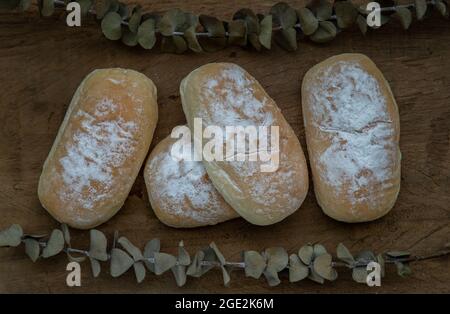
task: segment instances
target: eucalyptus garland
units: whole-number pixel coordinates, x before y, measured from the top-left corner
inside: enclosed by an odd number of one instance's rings
[[[271,49],[272,41],[288,51],[297,51],[299,39],[308,38],[315,43],[325,43],[334,39],[339,32],[356,24],[364,35],[369,31],[366,19],[369,13],[365,7],[358,7],[349,0],[338,0],[333,3],[323,0],[313,0],[307,7],[295,8],[283,2],[275,4],[270,10],[269,15],[256,14],[250,9],[246,8],[238,10],[229,21],[222,21],[213,16],[197,15],[177,9],[171,9],[162,15],[154,12],[143,12],[141,5],[127,5],[115,0],[38,0],[39,13],[44,17],[52,15],[57,7],[64,7],[70,2],[76,2],[80,4],[82,16],[85,17],[89,14],[95,15],[97,20],[101,21],[101,26],[104,36],[111,40],[120,40],[127,46],[140,46],[146,49],[152,49],[159,40],[162,52],[181,53],[190,50],[196,52],[213,52],[230,45],[236,45],[244,47],[252,47],[256,50]],[[416,0],[409,4],[397,4],[391,0],[379,0],[382,26],[392,20],[397,20],[404,29],[408,29],[414,18],[420,21],[433,10],[438,11],[445,19],[449,17],[449,0]],[[2,0],[0,8],[26,10],[32,5],[32,0]]]
[[[244,251],[240,262],[228,262],[214,242],[204,249],[197,252],[192,258],[184,246],[183,241],[179,242],[177,257],[160,251],[161,246],[159,238],[150,240],[142,251],[125,237],[115,232],[112,246],[108,249],[108,241],[104,233],[95,229],[90,230],[90,245],[88,250],[74,249],[71,244],[71,238],[68,225],[62,224],[60,229],[54,229],[50,235],[38,235],[24,234],[20,225],[15,224],[0,232],[0,247],[16,247],[24,243],[26,253],[33,262],[55,256],[61,253],[65,253],[70,261],[81,262],[89,260],[93,277],[98,277],[101,272],[101,262],[109,262],[109,272],[112,277],[119,277],[132,268],[138,284],[144,280],[147,272],[159,275],[171,270],[178,286],[182,286],[186,283],[187,277],[200,277],[215,267],[221,270],[225,287],[229,284],[231,279],[230,274],[232,270],[239,269],[244,270],[247,277],[258,279],[263,275],[270,286],[275,286],[281,283],[278,274],[283,271],[289,272],[289,282],[296,282],[306,279],[322,284],[327,280],[332,282],[338,278],[337,268],[345,268],[351,270],[353,280],[359,283],[366,283],[367,274],[367,265],[372,262],[378,263],[381,268],[381,277],[385,277],[385,264],[395,264],[398,275],[404,277],[411,273],[409,263],[434,258],[450,256],[450,245],[448,244],[439,252],[426,256],[413,256],[407,251],[392,251],[376,255],[373,251],[365,250],[360,252],[354,256],[341,242],[336,248],[336,259],[320,244],[308,244],[300,248],[297,253],[289,254],[283,247],[269,247],[262,252],[252,251]]]

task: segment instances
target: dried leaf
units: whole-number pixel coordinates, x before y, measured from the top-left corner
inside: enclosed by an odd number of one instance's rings
[[[188,266],[191,262],[191,260],[189,254],[184,247],[184,245],[183,241],[180,241],[178,249],[178,256],[177,261],[179,265]]]
[[[67,250],[66,254],[69,260],[69,261],[74,262],[80,263],[84,261],[85,261],[86,257],[87,256],[74,256],[68,251]]]
[[[385,275],[385,262],[383,257],[382,254],[378,254],[377,257],[377,261],[379,264],[381,268],[381,277],[384,277]]]
[[[127,5],[123,3],[118,3],[118,8],[116,12],[121,16],[123,20],[129,19],[130,13],[129,9]]]
[[[399,276],[404,277],[405,277],[411,274],[412,271],[411,270],[408,264],[399,262],[395,262],[395,264],[397,268],[397,272]]]
[[[227,42],[225,28],[223,22],[214,17],[205,15],[199,15],[199,22],[205,29],[209,34],[209,36],[203,36],[199,38],[200,44],[204,51],[212,52],[216,51],[225,47]]]
[[[296,31],[293,27],[288,29],[283,29],[275,32],[274,37],[275,42],[284,49],[288,51],[293,51],[297,50],[297,36]]]
[[[155,269],[154,273],[157,275],[161,275],[162,274],[176,265],[176,260],[175,256],[165,253],[155,252],[154,255],[154,259]]]
[[[302,8],[297,11],[298,16],[300,25],[302,30],[305,35],[312,35],[317,29],[319,25],[318,19],[316,18],[312,12],[312,11],[305,7]]]
[[[95,3],[95,11],[97,18],[98,19],[102,19],[109,10],[110,9],[111,1],[112,0],[97,0],[93,3]]]
[[[121,38],[122,34],[122,18],[118,13],[114,12],[108,12],[102,20],[101,25],[102,31],[106,38],[110,39],[111,40],[117,40]]]
[[[138,37],[137,33],[134,33],[129,30],[130,29],[124,28],[122,37],[121,38],[122,42],[126,45],[132,47],[136,46],[138,43]]]
[[[120,237],[118,240],[118,242],[125,250],[127,252],[132,256],[135,262],[139,261],[144,259],[143,254],[142,256],[141,250],[134,245],[125,237]]]
[[[101,272],[101,267],[100,263],[96,259],[89,257],[90,264],[91,266],[92,274],[94,278],[98,277]]]
[[[137,33],[142,17],[142,9],[138,4],[133,10],[132,16],[131,17],[128,22],[128,26],[129,30],[133,33]]]
[[[371,262],[374,261],[376,261],[376,257],[374,253],[373,252],[368,250],[364,250],[364,251],[358,253],[356,257],[356,259],[358,263],[362,263],[366,265]]]
[[[416,15],[418,20],[422,20],[427,10],[427,4],[426,0],[415,0],[414,2],[416,11]]]
[[[153,19],[147,19],[138,27],[138,31],[137,33],[138,39],[138,44],[145,49],[152,49],[154,46],[156,42],[155,29],[155,20]]]
[[[134,260],[124,251],[120,249],[114,247],[111,251],[111,252],[110,272],[112,277],[118,277],[122,275],[124,273],[134,264]]]
[[[199,277],[203,274],[202,271],[202,265],[201,265],[205,255],[203,251],[198,251],[195,255],[193,261],[189,266],[187,270],[187,275],[194,277]]]
[[[438,11],[442,16],[446,17],[448,12],[447,11],[447,6],[444,2],[440,0],[436,0],[435,5],[435,6]]]
[[[183,37],[181,36],[173,36],[169,37],[163,37],[161,43],[161,51],[168,53],[173,53],[180,54],[186,51],[187,49],[187,44]]]
[[[337,278],[337,274],[336,270],[332,268],[332,257],[330,254],[326,253],[318,256],[314,259],[313,266],[314,270],[317,274],[325,279],[326,279],[331,281],[336,279]]]
[[[335,26],[332,22],[327,21],[319,22],[319,27],[315,33],[310,37],[311,40],[317,43],[324,43],[328,42],[332,40],[336,37],[337,31],[336,27]]]
[[[134,269],[137,282],[140,283],[145,279],[146,273],[144,265],[142,262],[138,262],[133,264]]]
[[[261,49],[261,44],[259,40],[259,36],[261,29],[260,23],[258,18],[252,10],[248,9],[242,9],[238,11],[233,15],[233,20],[240,20],[244,21],[246,29],[246,36],[248,41],[251,45],[253,47],[258,51]]]
[[[272,17],[271,15],[267,15],[261,20],[260,25],[260,32],[258,37],[261,44],[261,45],[267,49],[271,49],[272,28]]]
[[[323,245],[319,244],[314,244],[313,248],[314,256],[315,257],[317,257],[324,254],[327,254],[326,248]]]
[[[55,7],[54,4],[54,0],[39,0],[39,8],[41,15],[46,17],[51,16],[54,12]]]
[[[185,285],[187,276],[186,275],[186,266],[180,265],[176,265],[171,269],[176,281],[178,287],[181,287]]]
[[[338,27],[343,28],[347,28],[351,26],[356,20],[358,16],[358,11],[351,1],[347,0],[345,1],[340,1],[335,3],[335,11],[337,22]]]
[[[88,253],[90,257],[102,261],[107,261],[108,259],[107,248],[107,241],[106,237],[102,232],[95,229],[91,229],[93,230],[90,230],[90,248]]]
[[[224,286],[228,286],[231,279],[229,274],[227,270],[224,266],[221,266],[222,274],[223,278]]]
[[[9,227],[9,228],[2,231],[0,231],[0,247],[7,246],[15,247],[19,245],[20,245],[23,234],[23,231],[20,225],[14,224]]]
[[[366,283],[367,275],[367,271],[365,266],[363,267],[357,267],[353,268],[352,275],[353,280],[359,283]]]
[[[176,31],[178,26],[183,24],[184,22],[185,24],[185,17],[184,12],[177,8],[176,9],[172,9],[168,11],[163,15],[158,24],[158,28],[162,35],[165,36],[172,36],[175,31]]]
[[[24,11],[28,10],[32,2],[31,0],[20,0],[19,6],[20,10]]]
[[[184,31],[184,38],[186,39],[189,49],[195,52],[202,52],[202,48],[197,38],[196,33],[196,26],[192,26],[190,27]]]
[[[339,243],[337,249],[337,258],[351,265],[355,262],[355,260],[353,256],[347,248],[343,243]]]
[[[68,227],[67,224],[62,224],[61,226],[61,230],[62,230],[65,242],[66,243],[68,247],[71,247],[71,241],[70,232]]]
[[[34,263],[38,258],[40,253],[40,245],[38,241],[34,239],[29,238],[24,240],[25,246],[25,251],[26,253],[30,258]]]
[[[297,19],[297,15],[294,9],[287,4],[283,2],[280,2],[276,4],[271,8],[270,13],[273,17],[273,21],[275,25],[279,25],[280,26],[285,30],[292,28],[296,25]]]
[[[411,255],[410,252],[404,251],[388,251],[390,252],[386,252],[386,255],[393,258],[400,258],[409,257]]]
[[[42,252],[42,256],[43,258],[47,258],[58,254],[64,249],[64,237],[62,231],[58,229],[54,229],[51,234],[49,240],[44,248]]]
[[[81,14],[82,17],[85,17],[88,13],[91,8],[92,8],[93,4],[93,0],[78,0],[77,2],[80,4]]]
[[[245,46],[247,42],[247,38],[246,25],[244,20],[233,20],[228,23],[228,43],[231,45],[236,45]],[[269,31],[272,32],[272,30]]]
[[[154,254],[160,251],[160,240],[158,239],[151,239],[146,245],[144,249],[144,254],[143,254],[146,260],[147,259],[154,258]],[[147,260],[144,261],[144,262],[148,270],[152,271],[150,272],[155,272],[155,268],[154,263],[152,263]]]
[[[312,11],[319,21],[326,21],[330,19],[332,15],[332,11],[333,7],[331,3],[329,1],[325,0],[314,0],[307,7]]]
[[[304,279],[308,276],[309,272],[309,270],[308,266],[304,265],[300,259],[297,254],[291,254],[289,258],[289,281],[292,282],[296,282]]]
[[[299,249],[298,255],[303,263],[306,265],[310,265],[312,261],[314,255],[314,251],[312,245],[305,245]]]
[[[396,9],[396,13],[392,15],[393,17],[397,18],[400,22],[402,26],[405,30],[409,28],[411,24],[412,20],[412,16],[411,12],[408,8],[402,7],[397,7]]]
[[[272,267],[267,267],[264,271],[264,276],[265,276],[268,283],[270,287],[276,286],[281,283],[281,282],[278,276],[278,272]]]
[[[226,261],[223,255],[218,248],[214,242],[213,241],[210,245],[210,247],[214,252],[216,256],[218,261],[219,261],[221,265],[223,265],[227,262]]]
[[[281,247],[270,247],[272,248],[267,248],[264,253],[265,256],[267,260],[267,267],[275,269],[278,272],[282,271],[287,266],[289,261],[289,257],[285,249]]]
[[[325,281],[324,278],[317,274],[313,268],[310,268],[310,273],[309,271],[308,279],[309,279],[320,284],[324,284]]]
[[[367,32],[367,28],[368,30],[367,24],[366,17],[365,19],[362,15],[358,15],[357,22],[358,26],[364,36]]]
[[[254,251],[245,251],[244,254],[245,271],[245,275],[248,277],[253,277],[251,278],[259,279],[263,272],[266,267],[266,263],[264,258],[258,252]]]

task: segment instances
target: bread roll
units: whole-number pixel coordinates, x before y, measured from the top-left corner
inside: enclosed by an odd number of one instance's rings
[[[189,156],[173,156],[171,153],[172,148],[177,139],[173,139],[169,136],[160,142],[152,151],[146,163],[144,173],[144,177],[151,205],[156,215],[160,221],[169,226],[180,228],[186,228],[212,225],[232,219],[239,216],[225,201],[214,187],[207,174],[202,162],[198,161],[192,161]]]
[[[126,199],[148,151],[157,121],[157,95],[156,88],[152,81],[144,75],[132,70],[116,69],[95,70],[83,80],[74,95],[50,152],[44,164],[38,187],[38,195],[42,205],[54,218],[75,228],[84,229],[95,227],[111,218],[121,207]]]
[[[203,158],[203,163],[209,176],[217,190],[221,193],[224,198],[243,218],[256,225],[269,225],[280,221],[296,211],[300,206],[305,198],[308,188],[308,179],[307,168],[304,154],[295,133],[284,118],[276,104],[268,95],[257,81],[243,69],[235,64],[225,63],[213,63],[202,66],[190,73],[181,83],[180,91],[183,108],[190,128],[193,131],[195,118],[201,118],[204,127],[213,126],[220,126],[225,135],[226,126],[265,126],[279,126],[279,150],[272,149],[272,153],[279,155],[279,165],[275,172],[261,172],[261,165],[268,164],[259,158],[255,161],[246,160],[242,161],[228,159],[231,155],[227,154],[223,161],[212,160],[208,161]],[[194,131],[194,142],[203,141],[199,136]],[[257,151],[246,150],[247,155],[259,153],[259,147]],[[248,148],[252,146],[250,142],[256,142],[248,138]]]
[[[400,126],[397,105],[387,82],[375,64],[366,56],[359,54],[343,54],[328,59],[316,65],[305,74],[302,86],[302,104],[308,150],[316,197],[324,213],[337,220],[347,222],[362,222],[374,220],[384,215],[393,207],[400,189],[400,165],[401,155],[399,147]]]

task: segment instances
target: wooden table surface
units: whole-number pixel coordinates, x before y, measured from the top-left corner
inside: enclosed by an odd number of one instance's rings
[[[142,248],[150,238],[160,237],[163,251],[174,253],[179,240],[183,240],[191,254],[214,240],[229,260],[240,261],[240,252],[245,249],[261,250],[270,246],[283,246],[291,253],[307,242],[321,242],[333,253],[338,242],[343,242],[353,251],[372,248],[376,253],[399,248],[423,255],[441,249],[450,238],[450,22],[436,16],[412,25],[410,31],[403,31],[398,24],[393,23],[363,37],[357,29],[343,32],[330,44],[318,45],[302,41],[297,52],[289,53],[277,48],[259,53],[233,46],[217,53],[175,55],[129,47],[105,39],[95,21],[90,21],[80,28],[67,28],[62,15],[44,19],[32,13],[0,13],[0,230],[16,222],[28,233],[45,233],[58,225],[40,205],[36,191],[41,169],[75,90],[83,78],[94,69],[112,67],[130,68],[143,72],[157,85],[160,116],[152,147],[169,134],[173,127],[185,123],[179,97],[179,82],[192,70],[205,63],[221,61],[237,63],[254,75],[277,103],[306,150],[300,102],[300,86],[303,75],[312,66],[328,57],[345,52],[355,52],[367,54],[380,68],[389,82],[399,106],[401,125],[402,174],[400,195],[394,208],[387,216],[374,222],[351,225],[337,222],[325,216],[317,205],[312,187],[301,209],[281,223],[265,227],[254,226],[239,218],[216,226],[184,230],[167,227],[158,221],[150,208],[143,179],[139,176],[123,209],[109,221],[98,228],[111,238],[115,229]],[[0,292],[85,292],[92,293],[115,292],[210,292],[215,293],[238,292],[248,293],[261,292],[287,293],[294,292],[450,292],[450,268],[448,257],[412,264],[413,274],[408,278],[399,278],[390,266],[380,288],[372,288],[353,282],[349,272],[341,270],[339,280],[322,285],[306,280],[291,285],[285,273],[279,286],[270,288],[263,278],[257,280],[246,278],[242,272],[233,272],[230,287],[222,287],[220,271],[213,270],[201,278],[189,278],[184,288],[178,288],[170,272],[159,277],[150,274],[142,284],[136,284],[132,270],[117,279],[110,278],[105,266],[99,278],[92,278],[88,263],[82,264],[82,288],[69,288],[66,284],[66,257],[62,256],[33,263],[25,256],[23,247],[0,249]],[[245,1],[172,1],[146,6],[154,11],[177,7],[197,13],[211,14],[228,20],[237,9],[248,6]],[[85,248],[88,243],[88,233],[72,231],[73,247]],[[276,1],[259,1],[252,2],[251,7],[258,12],[267,12]],[[302,5],[303,1],[293,1],[294,6]]]

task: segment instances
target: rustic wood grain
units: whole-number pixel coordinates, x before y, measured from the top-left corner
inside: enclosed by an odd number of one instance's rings
[[[278,48],[260,53],[233,47],[217,53],[174,55],[126,47],[120,43],[106,40],[95,21],[89,21],[79,29],[65,27],[63,15],[42,19],[32,13],[0,13],[0,230],[14,223],[21,224],[26,231],[36,233],[47,232],[58,225],[40,205],[36,193],[41,167],[48,153],[74,91],[85,75],[96,68],[117,67],[131,68],[147,74],[157,86],[160,116],[152,147],[168,134],[174,126],[185,123],[178,90],[181,79],[198,66],[210,62],[221,61],[237,63],[254,75],[278,104],[306,150],[300,103],[300,84],[303,76],[310,67],[328,57],[345,52],[366,53],[380,68],[389,82],[399,104],[401,125],[402,175],[400,195],[394,209],[385,217],[374,222],[353,225],[336,222],[323,214],[317,204],[311,187],[305,202],[297,212],[281,223],[266,227],[257,227],[238,219],[212,227],[182,230],[166,227],[157,220],[149,205],[142,176],[138,178],[124,208],[113,219],[98,228],[111,237],[116,229],[140,247],[153,237],[161,238],[163,251],[174,252],[179,240],[183,239],[191,253],[214,240],[229,260],[240,260],[240,251],[247,249],[261,250],[265,247],[279,245],[294,253],[303,243],[319,241],[332,251],[341,240],[352,250],[372,249],[378,252],[390,249],[406,249],[418,254],[427,254],[439,249],[450,240],[450,22],[437,16],[413,25],[409,31],[403,31],[399,25],[389,25],[364,37],[356,30],[343,32],[332,44],[324,45],[301,42],[298,52],[288,53]],[[170,272],[160,277],[148,275],[144,283],[137,285],[131,271],[118,279],[112,279],[105,268],[99,278],[93,280],[87,263],[82,265],[82,288],[68,288],[65,282],[67,259],[63,256],[31,263],[21,248],[0,249],[0,292],[213,292],[446,292],[450,292],[450,267],[448,259],[429,260],[412,265],[413,275],[405,280],[396,275],[390,266],[380,288],[372,288],[354,283],[346,270],[342,270],[337,281],[322,286],[309,281],[289,284],[286,275],[282,275],[283,284],[270,289],[265,281],[245,278],[242,272],[233,272],[230,288],[223,288],[219,271],[212,271],[200,279],[189,278],[185,288],[177,288]],[[142,1],[148,9],[160,11],[175,7],[228,19],[236,9],[248,6],[245,1],[171,1],[158,4]],[[74,247],[87,247],[88,232],[73,232]],[[252,1],[251,7],[260,12],[267,12],[276,1]],[[294,6],[304,1],[293,1]]]

